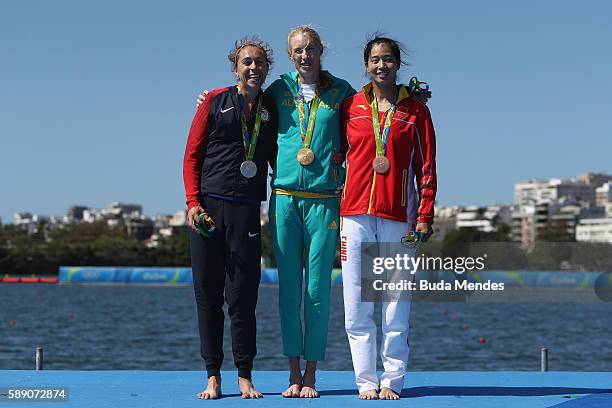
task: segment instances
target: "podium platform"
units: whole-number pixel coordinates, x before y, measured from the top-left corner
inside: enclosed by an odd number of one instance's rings
[[[345,408],[369,406],[410,407],[467,407],[471,408],[504,407],[561,407],[565,408],[582,407],[612,407],[612,373],[606,372],[408,372],[401,400],[395,401],[362,401],[358,400],[352,372],[322,371],[318,373],[318,388],[321,396],[317,399],[285,399],[279,394],[287,385],[288,371],[254,371],[253,376],[254,383],[265,396],[259,400],[243,400],[238,393],[236,372],[224,372],[222,388],[224,396],[218,400],[200,400],[195,397],[196,392],[201,391],[205,382],[205,372],[190,371],[42,371],[0,370],[0,387],[5,392],[7,388],[68,388],[68,400],[63,402],[20,402],[12,407],[77,407],[82,408],[105,407],[161,408],[178,407],[341,407]],[[0,405],[8,406],[4,395],[0,400]]]

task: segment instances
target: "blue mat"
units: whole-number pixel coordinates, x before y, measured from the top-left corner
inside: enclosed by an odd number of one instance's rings
[[[564,408],[583,407],[612,407],[612,373],[592,372],[412,372],[407,375],[405,387],[400,401],[358,401],[352,373],[325,371],[318,374],[318,386],[321,397],[315,400],[295,399],[285,399],[279,394],[287,384],[288,373],[280,371],[256,371],[253,375],[254,384],[264,393],[264,399],[244,401],[239,397],[237,386],[237,374],[233,372],[223,372],[223,398],[215,401],[203,401],[196,398],[195,393],[201,390],[205,380],[203,372],[190,371],[11,371],[0,371],[0,388],[51,387],[69,387],[69,401],[60,404],[40,403],[20,403],[14,407],[37,407],[48,408],[52,406],[88,408],[93,407],[201,407],[205,406],[226,407],[293,407],[309,406],[318,407],[340,406],[345,407],[386,404],[396,407],[468,407],[472,408],[503,407],[560,407]]]

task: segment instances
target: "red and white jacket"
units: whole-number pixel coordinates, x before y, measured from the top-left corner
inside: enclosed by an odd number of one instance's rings
[[[426,105],[411,97],[405,87],[401,86],[387,142],[386,156],[390,163],[390,170],[383,174],[376,173],[371,165],[376,155],[376,146],[373,128],[371,103],[373,95],[371,82],[360,91],[344,100],[342,108],[343,114],[344,134],[342,150],[346,155],[346,180],[342,194],[341,209],[341,216],[368,214],[387,219],[411,223],[433,223],[434,215],[434,204],[437,186],[435,155],[436,150],[435,133],[430,113]],[[379,112],[379,120],[382,136],[386,112]]]

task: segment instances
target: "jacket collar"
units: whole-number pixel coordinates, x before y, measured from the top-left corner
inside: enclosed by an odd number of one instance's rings
[[[282,74],[281,77],[287,84],[293,93],[296,94],[299,85],[298,80],[298,71],[294,71],[288,73]],[[334,77],[327,71],[321,69],[319,77],[321,89],[326,89],[331,87],[334,81]]]
[[[362,87],[362,90],[368,104],[371,105],[374,98],[372,82],[369,82]],[[396,103],[397,105],[403,100],[411,96],[410,95],[407,89],[404,85],[400,84],[399,87],[400,87],[398,97]]]

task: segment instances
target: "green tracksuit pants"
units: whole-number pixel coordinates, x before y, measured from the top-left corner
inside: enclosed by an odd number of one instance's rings
[[[279,305],[284,355],[291,357],[303,356],[308,361],[324,361],[327,339],[329,315],[329,299],[331,283],[331,276],[337,243],[339,226],[339,198],[304,198],[291,195],[272,194],[269,207],[271,237],[279,275]],[[306,282],[304,290],[304,333],[302,330],[301,311],[303,278]]]

